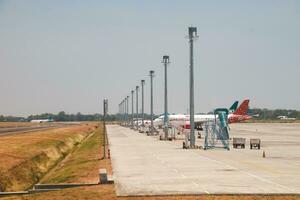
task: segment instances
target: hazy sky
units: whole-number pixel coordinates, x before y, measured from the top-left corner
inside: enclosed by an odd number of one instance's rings
[[[300,109],[300,1],[295,0],[275,1],[262,0],[202,1],[198,0],[174,1],[153,0],[149,1],[80,1],[68,0],[34,1],[0,0],[0,114],[25,116],[45,112],[57,112],[63,110],[70,113],[93,113],[100,112],[103,98],[109,98],[109,109],[111,113],[118,112],[118,104],[142,79],[146,79],[145,94],[145,110],[149,113],[149,70],[153,69],[157,73],[154,81],[155,113],[163,113],[163,66],[161,62],[163,54],[169,54],[171,63],[168,69],[169,93],[169,112],[186,112],[188,107],[188,42],[186,38],[188,25],[197,26],[199,38],[195,44],[195,112],[206,112],[216,107],[229,106],[235,100],[250,98],[251,107],[283,108]]]

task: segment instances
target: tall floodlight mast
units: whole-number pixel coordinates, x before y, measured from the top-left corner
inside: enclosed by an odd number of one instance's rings
[[[150,130],[150,134],[153,135],[153,128],[154,130],[153,121],[153,83],[154,71],[152,70],[150,70],[150,109],[151,121]]]
[[[127,115],[126,113],[127,117],[127,127],[129,124],[129,96],[127,96],[126,99],[126,107],[127,109],[126,111]]]
[[[169,61],[169,56],[165,55],[164,57],[163,55],[163,59],[162,63],[164,64],[164,76],[165,74],[164,79],[165,80],[164,87],[164,91],[165,95],[164,100],[164,126],[165,140],[169,139],[168,138],[169,121],[168,118],[168,103],[167,86],[167,66],[170,62]]]
[[[131,119],[132,119],[131,124],[131,128],[134,128],[134,90],[132,90],[131,93],[132,99],[131,97],[132,101],[132,107],[131,105],[132,110]]]
[[[195,132],[194,113],[194,73],[193,50],[193,44],[194,40],[198,37],[197,34],[197,28],[195,27],[189,27],[188,30],[188,35],[190,46],[190,54],[189,61],[190,67],[189,65],[190,70],[189,77],[189,83],[190,89],[189,87],[190,99],[189,98],[190,102],[189,108],[190,112],[190,147],[195,147]]]
[[[123,114],[124,112],[123,116],[124,115],[123,119],[124,117],[124,126],[126,122],[126,100],[124,97],[123,103],[124,107],[123,105],[123,111],[124,109]]]
[[[144,90],[145,80],[141,80],[141,85],[142,91],[141,89],[142,95],[142,103],[141,101],[142,105],[142,111],[141,109],[142,115],[142,126],[144,129]]]
[[[138,96],[139,86],[136,86],[136,130],[138,130],[138,125],[139,127],[138,121],[138,117],[139,113],[138,108]]]

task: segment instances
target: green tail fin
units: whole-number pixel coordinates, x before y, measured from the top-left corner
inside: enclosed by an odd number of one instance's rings
[[[236,111],[236,110],[238,106],[238,101],[235,101],[229,109],[232,113],[233,112]]]

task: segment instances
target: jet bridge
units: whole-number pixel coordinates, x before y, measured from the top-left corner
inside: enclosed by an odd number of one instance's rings
[[[214,120],[210,120],[206,121],[204,125],[205,135],[204,146],[204,150],[216,148],[223,148],[229,150],[230,150],[229,145],[229,135],[228,118],[229,110],[225,108],[219,108],[214,110],[214,114],[215,116]]]

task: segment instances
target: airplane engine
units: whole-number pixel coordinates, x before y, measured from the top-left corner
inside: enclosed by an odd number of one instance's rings
[[[195,124],[195,128],[194,126],[195,130],[201,131],[199,130],[203,130],[202,126],[196,123]],[[185,124],[183,126],[184,129],[190,129],[190,123],[189,122],[185,122]]]
[[[189,123],[185,123],[183,126],[184,129],[190,129],[190,124]]]

